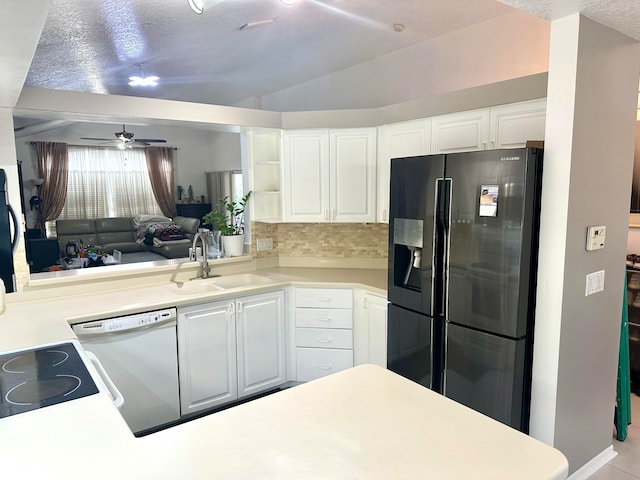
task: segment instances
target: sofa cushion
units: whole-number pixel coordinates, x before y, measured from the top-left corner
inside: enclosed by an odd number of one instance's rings
[[[81,241],[86,245],[97,244],[98,240],[95,230],[95,221],[92,219],[75,219],[71,220],[56,220],[56,230],[60,254],[60,258],[66,256],[66,246],[68,242],[74,242],[78,243]]]
[[[123,253],[130,253],[144,251],[148,250],[147,246],[136,242],[128,241],[126,242],[120,242],[106,243],[102,245],[109,254],[113,254],[113,250],[118,250]]]
[[[56,231],[58,236],[73,235],[78,236],[94,234],[96,233],[95,219],[74,219],[72,220],[56,220]]]
[[[186,217],[181,216],[177,216],[173,218],[173,222],[181,226],[188,239],[193,240],[194,235],[197,231],[200,225],[200,220],[196,218]]]
[[[112,218],[97,218],[95,221],[95,228],[98,233],[109,232],[131,232],[135,230],[131,217],[114,217]]]

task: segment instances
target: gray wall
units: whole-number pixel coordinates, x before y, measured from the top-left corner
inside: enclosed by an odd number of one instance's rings
[[[532,435],[560,449],[569,458],[571,472],[611,447],[625,262],[629,202],[635,131],[635,121],[640,52],[636,41],[586,18],[575,15],[552,22],[546,130],[536,326],[534,345],[534,382],[532,396]],[[590,252],[585,250],[586,230],[589,225],[607,225],[606,247],[602,250]],[[605,269],[605,291],[585,297],[586,274]]]

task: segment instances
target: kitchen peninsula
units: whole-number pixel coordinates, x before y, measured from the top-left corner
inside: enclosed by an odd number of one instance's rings
[[[384,369],[371,365],[362,365],[140,438],[135,438],[107,395],[102,393],[10,417],[0,419],[0,458],[6,478],[119,478],[123,479],[286,478],[338,478],[537,479],[566,479],[568,464],[562,453]],[[43,299],[23,293],[18,302],[10,299],[5,315],[0,317],[0,351],[74,338],[69,323],[110,315],[137,312],[156,307],[185,304],[293,286],[355,287],[381,293],[387,272],[376,270],[353,270],[277,268],[251,272],[270,280],[270,284],[248,285],[205,293],[177,294],[162,284],[91,293],[80,296]]]

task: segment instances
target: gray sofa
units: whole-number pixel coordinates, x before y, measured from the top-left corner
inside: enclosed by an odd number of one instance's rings
[[[56,220],[57,238],[61,257],[65,256],[65,247],[68,242],[76,242],[81,239],[85,245],[93,244],[104,247],[108,253],[112,253],[114,249],[127,253],[149,251],[159,254],[167,258],[180,258],[188,256],[190,242],[165,242],[162,246],[148,245],[137,241],[139,232],[133,217],[114,217],[112,218],[62,220]],[[192,241],[201,221],[196,218],[177,216],[172,219],[173,223],[181,226],[188,240]]]

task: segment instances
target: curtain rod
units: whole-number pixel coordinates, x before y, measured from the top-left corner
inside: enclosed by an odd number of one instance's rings
[[[103,146],[91,145],[85,145],[67,144],[68,146],[75,147],[81,147],[102,148],[113,148],[118,149],[118,147]],[[33,145],[39,142],[34,141],[30,141],[25,143]],[[169,148],[174,150],[178,150],[178,148],[176,147],[166,147],[164,148]],[[146,147],[144,147],[136,147],[136,149],[142,149]]]

